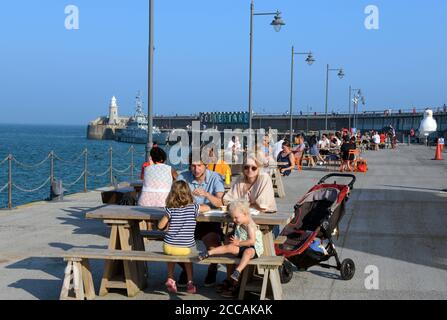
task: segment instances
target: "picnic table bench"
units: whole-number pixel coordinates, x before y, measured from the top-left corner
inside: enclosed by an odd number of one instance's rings
[[[126,289],[128,296],[134,296],[146,286],[147,267],[144,261],[167,261],[178,262],[174,259],[183,259],[179,257],[175,257],[145,252],[144,241],[138,224],[142,221],[157,222],[164,216],[165,212],[163,208],[111,205],[106,205],[86,214],[87,219],[100,219],[111,228],[109,243],[107,251],[98,252],[76,249],[63,257],[68,261],[61,298],[67,298],[67,282],[69,287],[72,280],[76,292],[76,297],[84,297],[89,299],[93,297],[94,290],[91,285],[91,274],[89,270],[88,259],[93,259],[92,253],[100,255],[97,259],[105,259],[105,265],[99,295],[106,295],[111,288],[119,288]],[[275,214],[265,214],[253,215],[253,219],[260,227],[263,234],[264,254],[260,260],[254,259],[251,263],[257,266],[259,273],[264,275],[261,291],[264,295],[260,298],[265,298],[265,286],[270,282],[274,299],[282,299],[282,291],[278,269],[281,264],[280,260],[261,260],[265,258],[276,258],[272,230],[275,225],[285,225],[290,222],[291,213],[277,213]],[[223,212],[214,212],[198,215],[197,222],[216,222],[227,223],[231,222],[231,218]],[[137,258],[134,253],[129,253],[128,259],[122,257],[123,252],[136,252],[144,258]],[[241,296],[245,291],[244,277],[249,277],[243,275],[241,286]],[[233,257],[230,264],[238,263],[237,258]],[[218,260],[225,264],[231,260]],[[255,270],[247,267],[247,272]],[[284,238],[277,241],[284,241]]]
[[[159,252],[131,251],[100,249],[72,249],[63,255],[64,260],[68,262],[65,272],[64,282],[62,287],[60,299],[65,300],[71,299],[82,300],[86,299],[91,300],[95,298],[95,293],[92,275],[89,265],[89,260],[98,259],[108,261],[121,261],[128,264],[136,261],[141,262],[164,262],[187,263],[210,264],[223,264],[230,265],[239,263],[240,259],[230,255],[220,256],[213,256],[201,261],[195,255],[183,256],[172,256]],[[263,256],[259,258],[250,260],[247,268],[243,271],[239,295],[239,299],[243,299],[246,291],[247,282],[249,275],[250,266],[257,266],[264,269],[263,279],[261,293],[261,300],[265,299],[268,283],[271,278],[270,271],[279,268],[283,263],[285,257],[279,256]],[[139,289],[126,282],[116,280],[108,280],[108,288],[133,290],[131,297],[138,293]],[[131,282],[145,284],[146,278],[138,277],[138,273],[134,272],[131,276]],[[274,294],[278,299],[281,295],[281,289],[276,282],[271,281],[272,289]],[[70,284],[74,288],[73,292],[74,296],[70,297]]]

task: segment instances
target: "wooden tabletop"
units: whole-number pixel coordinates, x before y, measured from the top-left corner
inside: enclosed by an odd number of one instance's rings
[[[164,216],[165,212],[164,208],[132,206],[110,205],[106,205],[86,214],[86,219],[117,220],[129,220],[148,221],[159,220]],[[292,209],[290,213],[281,212],[269,214],[261,213],[257,215],[252,215],[254,222],[259,225],[286,225],[291,221],[292,215]],[[212,211],[211,213],[200,214],[196,221],[200,222],[231,222],[231,218],[223,212]]]

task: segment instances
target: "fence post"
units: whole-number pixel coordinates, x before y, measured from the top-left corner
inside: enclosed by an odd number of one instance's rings
[[[8,157],[8,209],[12,209],[12,187],[13,183],[12,182],[12,154],[9,154]]]
[[[111,146],[109,150],[110,156],[109,162],[110,168],[109,166],[110,174],[110,186],[113,186],[113,150]]]
[[[131,149],[131,162],[130,166],[131,174],[131,181],[135,180],[134,179],[134,147],[132,144]]]
[[[50,153],[50,182],[51,184],[54,180],[54,153],[52,150]]]
[[[88,150],[87,147],[84,151],[84,192],[87,192],[87,185],[88,169],[87,170],[88,161],[87,155],[88,157]]]

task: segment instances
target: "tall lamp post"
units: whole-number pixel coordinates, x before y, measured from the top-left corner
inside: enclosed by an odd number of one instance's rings
[[[150,157],[150,150],[153,144],[153,71],[154,49],[154,11],[153,0],[149,0],[149,35],[148,71],[148,134],[146,148],[146,162],[148,162]]]
[[[352,96],[352,92],[357,92],[358,95],[361,96],[361,89],[353,89],[350,85],[349,87],[349,112],[348,116],[349,130],[351,130],[351,108]]]
[[[307,52],[303,53],[294,51],[294,46],[292,46],[291,63],[291,77],[290,98],[290,141],[292,144],[293,134],[293,91],[294,71],[294,56],[297,55],[307,55],[306,61],[310,67],[315,61],[314,56],[313,58],[312,52]]]
[[[274,13],[254,13],[254,0],[252,0],[250,8],[250,48],[249,71],[249,103],[248,101],[249,109],[249,128],[250,136],[251,138],[252,122],[252,71],[253,49],[253,20],[254,16],[269,15],[274,15],[274,19],[271,23],[277,33],[280,31],[282,26],[286,25],[285,24],[281,17],[281,12],[277,11]]]
[[[338,76],[341,80],[345,75],[344,72],[342,68],[338,69],[330,69],[329,63],[328,65],[327,63],[326,82],[326,93],[325,112],[325,129],[327,132],[328,128],[328,99],[329,81],[329,72],[332,71],[338,71]]]
[[[353,102],[354,100],[354,126],[356,129],[358,125],[357,120],[358,106],[359,102],[361,102],[363,106],[364,104],[365,106],[366,102],[365,98],[362,94],[360,89],[359,91],[355,96]]]

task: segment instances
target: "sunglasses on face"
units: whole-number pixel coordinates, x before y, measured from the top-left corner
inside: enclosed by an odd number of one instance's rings
[[[244,170],[250,170],[251,168],[251,171],[257,171],[258,169],[259,168],[255,166],[245,165],[244,168]]]

